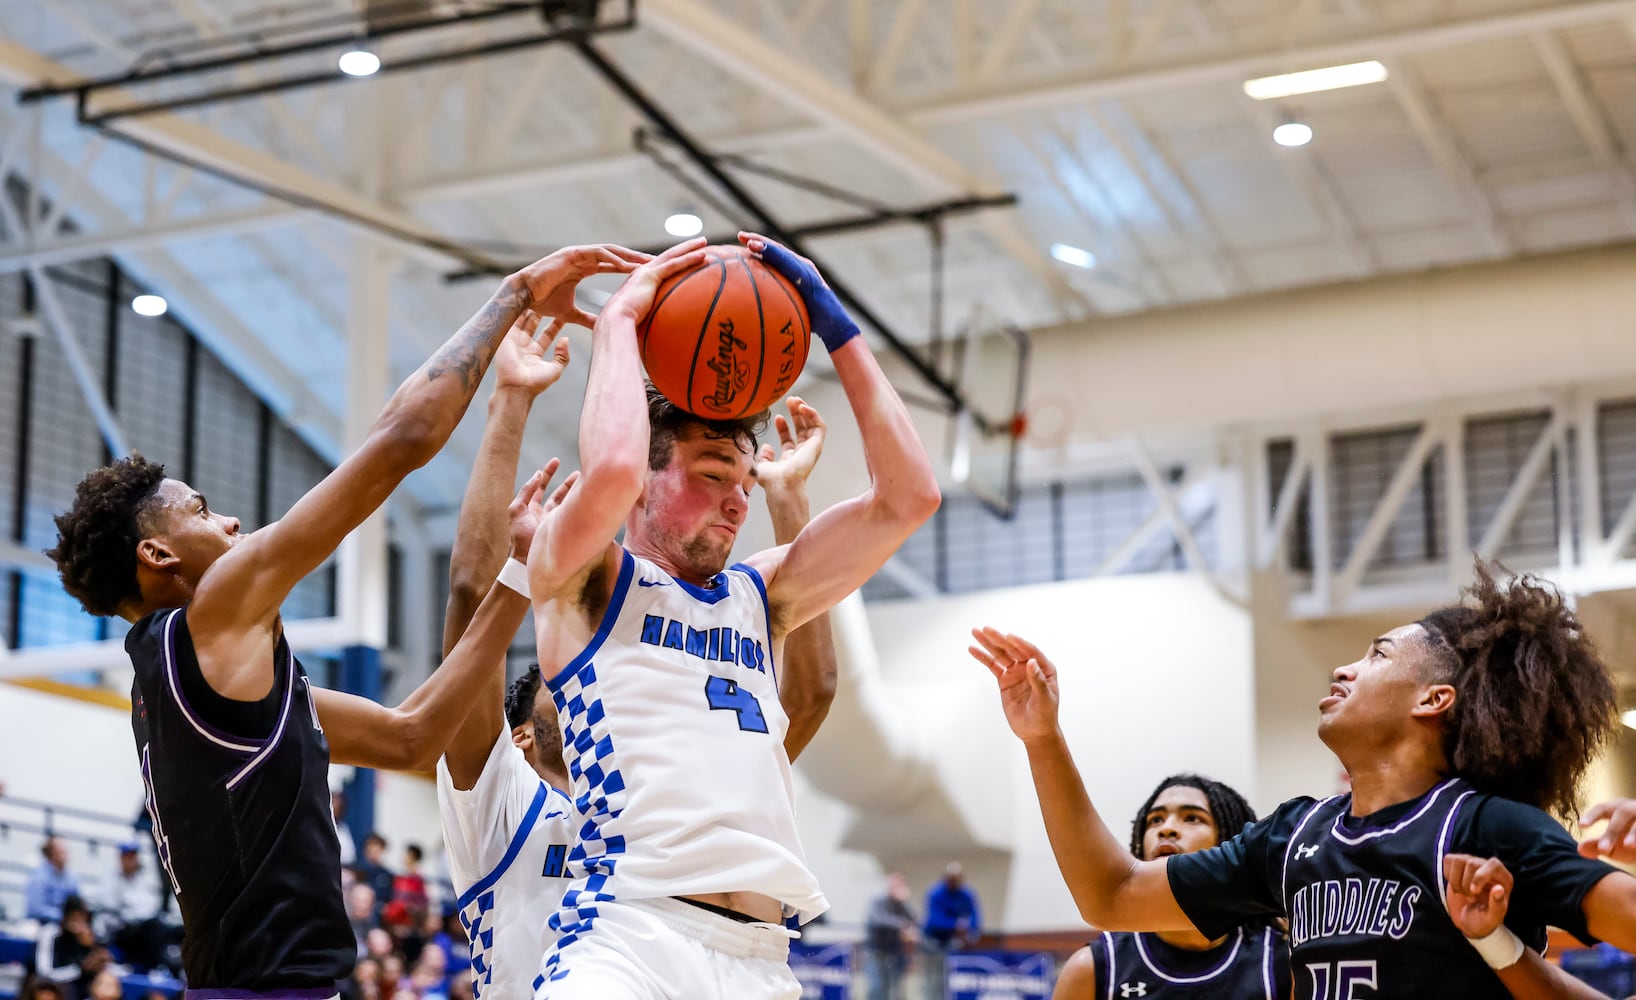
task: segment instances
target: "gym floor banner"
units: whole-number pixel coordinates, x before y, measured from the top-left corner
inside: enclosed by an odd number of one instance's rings
[[[848,942],[817,946],[791,942],[788,964],[802,988],[801,1000],[850,1000],[852,993],[852,957],[854,946]]]
[[[949,954],[947,962],[948,1000],[1049,1000],[1052,988],[1053,961],[1051,955],[1040,953],[977,952]]]

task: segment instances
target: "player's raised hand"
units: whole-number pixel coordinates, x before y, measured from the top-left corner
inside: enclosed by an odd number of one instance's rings
[[[971,631],[977,644],[968,648],[971,655],[990,670],[998,681],[1003,709],[1014,734],[1026,743],[1054,738],[1059,734],[1058,721],[1059,694],[1056,668],[1037,646],[1019,637],[987,626]]]
[[[565,337],[552,340],[555,331],[561,328],[561,321],[554,321],[548,329],[540,330],[542,321],[540,315],[531,310],[525,310],[508,332],[497,351],[493,365],[496,372],[496,386],[500,389],[517,389],[536,396],[552,386],[559,380],[570,359],[569,340]]]
[[[1586,857],[1601,857],[1613,862],[1636,863],[1636,799],[1616,799],[1596,805],[1580,817],[1581,828],[1587,829],[1605,820],[1607,825],[1600,835],[1587,837],[1580,842],[1579,852]]]
[[[741,231],[738,235],[740,242],[755,256],[792,283],[801,295],[808,312],[812,330],[832,353],[859,334],[859,328],[811,260],[801,256],[761,234]]]
[[[1514,883],[1513,876],[1498,858],[1484,859],[1468,855],[1450,854],[1444,858],[1444,874],[1446,882],[1446,909],[1456,927],[1469,939],[1485,938],[1500,927],[1507,912]]]
[[[522,269],[517,275],[530,290],[530,308],[539,315],[551,317],[554,321],[548,335],[553,336],[567,322],[592,328],[596,317],[578,308],[575,297],[578,282],[594,274],[624,274],[632,272],[652,259],[649,254],[612,244],[565,247]]]
[[[578,479],[579,473],[574,471],[542,504],[542,500],[560,466],[560,460],[554,457],[528,478],[508,507],[509,533],[512,546],[512,557],[526,564],[527,557],[540,523],[546,513],[560,505]]]
[[[667,279],[699,265],[706,259],[705,249],[708,243],[702,236],[677,244],[636,268],[603,307],[602,316],[621,316],[639,324],[652,308],[655,294],[660,284]]]
[[[755,465],[757,482],[768,489],[805,484],[822,452],[826,434],[826,426],[819,412],[800,398],[791,396],[787,402],[791,416],[777,415],[773,424],[780,444],[776,450],[772,444],[764,444],[759,451]]]

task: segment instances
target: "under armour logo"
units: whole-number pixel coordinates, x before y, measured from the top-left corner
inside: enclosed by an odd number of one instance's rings
[[[1320,844],[1314,844],[1310,845],[1298,845],[1296,851],[1296,860],[1304,860],[1313,857],[1319,849]]]
[[[1134,984],[1126,982],[1121,984],[1120,988],[1122,997],[1145,997],[1147,993],[1147,984],[1144,982],[1138,982]]]

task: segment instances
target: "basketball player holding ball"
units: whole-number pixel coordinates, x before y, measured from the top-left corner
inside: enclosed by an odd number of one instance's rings
[[[1258,916],[1288,919],[1296,996],[1302,1000],[1534,998],[1598,995],[1542,959],[1547,924],[1636,952],[1636,878],[1585,856],[1546,809],[1572,814],[1577,782],[1613,728],[1614,686],[1594,647],[1558,591],[1528,576],[1502,584],[1481,564],[1466,601],[1376,637],[1361,660],[1336,669],[1330,694],[1319,703],[1319,734],[1352,776],[1352,793],[1323,800],[1293,799],[1216,849],[1139,862],[1109,833],[1092,805],[1058,727],[1056,669],[1039,649],[1023,639],[987,628],[974,631],[973,655],[997,677],[1007,721],[1025,745],[1053,851],[1083,917],[1097,927],[1146,931],[1193,930],[1213,937]],[[1488,934],[1473,871],[1490,858],[1517,874],[1508,917]]]
[[[814,333],[824,342],[860,428],[872,485],[863,494],[820,513],[792,542],[727,567],[728,554],[747,511],[760,416],[704,420],[644,387],[637,336],[663,281],[707,263],[702,241],[683,243],[636,270],[606,304],[593,331],[593,354],[580,424],[581,477],[562,505],[543,518],[528,559],[542,675],[557,707],[580,828],[570,862],[581,873],[551,921],[558,938],[545,958],[537,1000],[622,1000],[675,997],[795,1000],[801,989],[788,967],[788,917],[808,921],[828,908],[797,837],[777,680],[784,637],[861,586],[938,507],[934,470],[907,412],[845,310],[810,263],[761,236],[740,234],[747,251],[797,288]],[[810,407],[790,400],[795,426],[810,418]]]
[[[476,702],[437,764],[439,814],[461,922],[471,943],[474,965],[473,995],[481,1000],[524,1000],[534,994],[542,955],[552,937],[547,925],[575,873],[566,856],[578,830],[555,706],[534,665],[507,688],[504,650],[497,650],[481,685],[469,685],[458,695]],[[524,494],[507,507],[532,399],[556,381],[569,358],[565,339],[551,358],[532,334],[540,318],[527,312],[495,355],[496,384],[475,465],[461,506],[450,562],[450,596],[444,624],[444,656],[457,652],[480,605],[499,599],[508,610],[497,626],[507,638],[514,636],[527,614],[527,599],[493,581],[527,571],[513,562],[531,545],[543,509]],[[837,668],[827,614],[798,629],[787,641],[780,676],[780,700],[791,721],[783,745],[792,762],[815,733],[829,707]],[[810,519],[805,484],[821,453],[825,428],[820,419],[796,430],[780,419],[779,449],[764,444],[756,473],[778,543],[789,542]],[[560,504],[574,482],[571,476],[544,509]],[[541,471],[548,482],[554,462]]]

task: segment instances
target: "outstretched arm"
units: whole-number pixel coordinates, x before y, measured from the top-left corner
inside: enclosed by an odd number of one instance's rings
[[[557,382],[571,359],[568,339],[535,338],[541,317],[527,309],[510,330],[497,350],[494,365],[496,378],[483,435],[459,513],[450,559],[450,593],[445,616],[442,655],[448,656],[507,558],[508,548],[506,506],[512,492],[527,420],[535,398]]]
[[[774,421],[780,444],[777,450],[770,444],[761,446],[756,465],[756,480],[764,488],[776,544],[783,545],[790,543],[812,519],[805,484],[822,450],[826,428],[817,411],[791,400],[793,423],[780,414]],[[790,722],[783,741],[786,757],[793,762],[815,735],[833,702],[838,671],[829,617],[824,613],[790,634],[784,643],[782,668],[778,676],[780,702]]]
[[[825,344],[859,426],[871,484],[864,494],[823,511],[786,549],[772,549],[749,560],[766,579],[775,612],[774,627],[786,631],[799,627],[862,586],[937,508],[941,499],[931,462],[903,402],[888,381],[854,323],[811,263],[759,235],[740,233],[740,239],[767,264],[793,282],[802,293],[815,332]],[[794,399],[792,411],[806,405]]]
[[[1105,930],[1196,930],[1172,894],[1165,861],[1138,861],[1108,829],[1089,798],[1058,723],[1057,670],[1036,646],[1020,638],[988,627],[972,631],[977,643],[969,652],[997,678],[1003,708],[1012,730],[1024,743],[1053,854],[1083,920]]]
[[[330,743],[332,762],[387,770],[427,770],[433,766],[488,690],[484,680],[493,676],[528,612],[528,598],[505,585],[492,586],[464,634],[437,670],[395,709],[357,696],[318,688],[312,689],[315,707]],[[551,476],[546,469],[532,475],[511,505],[511,518],[519,544],[527,545],[539,518],[539,499]],[[489,728],[484,753],[493,745],[497,730]],[[553,472],[558,464],[553,459],[547,467]]]
[[[245,654],[244,637],[258,631],[270,634],[280,605],[294,586],[335,551],[344,537],[378,509],[407,474],[426,463],[440,450],[463,415],[502,337],[525,307],[552,312],[560,321],[579,311],[572,306],[573,288],[585,275],[628,272],[645,256],[616,247],[568,247],[510,276],[482,308],[448,342],[394,393],[358,448],[276,522],[246,537],[204,573],[187,614],[204,678],[220,695],[250,700],[264,696],[272,681],[272,657]]]
[[[1483,859],[1467,855],[1449,854],[1443,863],[1446,883],[1445,905],[1452,921],[1485,958],[1515,1000],[1551,1000],[1558,997],[1573,1000],[1605,1000],[1605,995],[1571,976],[1524,945],[1502,926],[1514,883],[1513,875],[1498,858]]]

